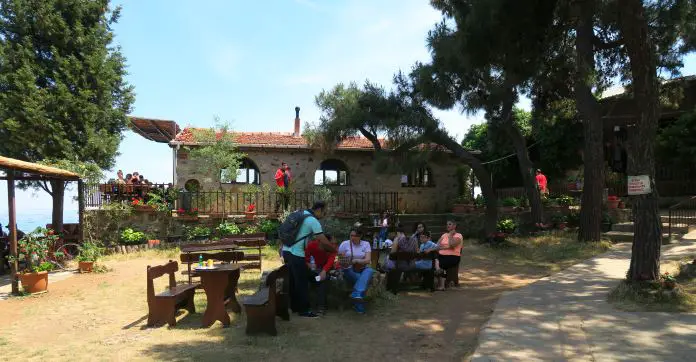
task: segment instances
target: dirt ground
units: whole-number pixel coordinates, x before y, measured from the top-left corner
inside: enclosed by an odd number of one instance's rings
[[[104,274],[82,274],[49,285],[49,294],[0,301],[0,319],[2,326],[0,345],[5,360],[98,360],[121,361],[143,360],[210,361],[237,359],[249,361],[376,361],[381,360],[412,361],[466,361],[475,348],[478,331],[489,316],[501,293],[527,284],[544,275],[544,270],[531,267],[514,266],[493,259],[477,247],[469,246],[467,256],[463,256],[460,278],[462,285],[458,290],[430,293],[417,291],[402,293],[398,297],[380,300],[368,305],[368,314],[361,316],[347,310],[342,312],[331,310],[327,317],[311,320],[292,317],[289,322],[277,320],[279,335],[275,337],[265,336],[249,337],[244,334],[245,316],[231,313],[232,323],[231,328],[224,328],[218,323],[207,329],[198,328],[205,304],[205,295],[201,292],[196,295],[197,313],[191,316],[182,311],[176,328],[144,328],[147,312],[145,267],[167,261],[163,255],[149,254],[126,260],[108,260],[104,263],[113,270]],[[251,294],[258,284],[259,272],[243,272],[240,281],[240,294]],[[273,259],[264,266],[273,267],[279,262]]]

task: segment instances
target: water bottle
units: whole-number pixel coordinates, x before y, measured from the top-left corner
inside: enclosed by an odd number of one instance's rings
[[[199,262],[198,260],[199,267],[203,267],[203,257],[201,253],[199,256]]]
[[[373,240],[373,243],[372,248],[374,249],[378,249],[379,245],[378,238],[376,235]]]
[[[316,266],[314,257],[312,255],[310,258],[310,268],[312,271],[316,270]]]

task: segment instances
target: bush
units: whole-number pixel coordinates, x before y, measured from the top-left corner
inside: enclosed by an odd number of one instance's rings
[[[234,235],[239,234],[241,233],[240,229],[236,224],[223,221],[222,223],[217,226],[216,231],[217,235],[222,236]]]
[[[243,234],[252,234],[259,233],[259,230],[257,226],[255,225],[250,225],[246,227],[245,227],[243,231]]]
[[[197,239],[210,237],[212,233],[211,229],[207,227],[201,226],[195,226],[191,228],[186,228],[185,231],[184,236],[186,240],[193,240]]]
[[[507,207],[519,207],[520,205],[520,200],[514,197],[509,197],[502,200],[502,206]]]
[[[514,232],[517,228],[517,224],[514,220],[510,219],[504,219],[498,221],[497,226],[498,231],[502,232],[503,233],[510,234]]]
[[[268,234],[272,234],[276,233],[278,229],[280,224],[278,222],[271,220],[266,219],[261,222],[259,227],[260,231]]]
[[[103,254],[103,249],[97,243],[89,241],[85,241],[79,247],[79,253],[78,258],[77,256],[78,261],[87,262],[96,262]]]
[[[575,205],[575,199],[572,197],[567,195],[563,195],[557,198],[556,197],[556,202],[557,202],[559,206],[571,206]]]
[[[131,228],[127,228],[122,231],[120,240],[122,244],[129,245],[135,245],[144,243],[147,239],[147,235],[143,232],[135,230]]]

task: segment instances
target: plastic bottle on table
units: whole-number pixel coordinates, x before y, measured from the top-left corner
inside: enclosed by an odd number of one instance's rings
[[[203,261],[203,257],[201,253],[199,256],[199,262],[198,260],[199,267],[203,267],[204,263]]]

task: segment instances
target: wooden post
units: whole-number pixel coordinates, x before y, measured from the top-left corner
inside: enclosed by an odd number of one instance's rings
[[[16,295],[19,294],[18,271],[18,264],[16,258],[18,253],[17,240],[16,215],[15,200],[15,188],[14,171],[7,169],[8,206],[9,224],[8,228],[10,233],[9,237],[10,249],[10,256],[14,257],[15,259],[10,262],[12,287],[12,293]]]
[[[79,240],[81,244],[84,240],[84,212],[85,208],[84,187],[84,182],[80,179],[78,182],[78,216],[79,226],[78,224]]]

